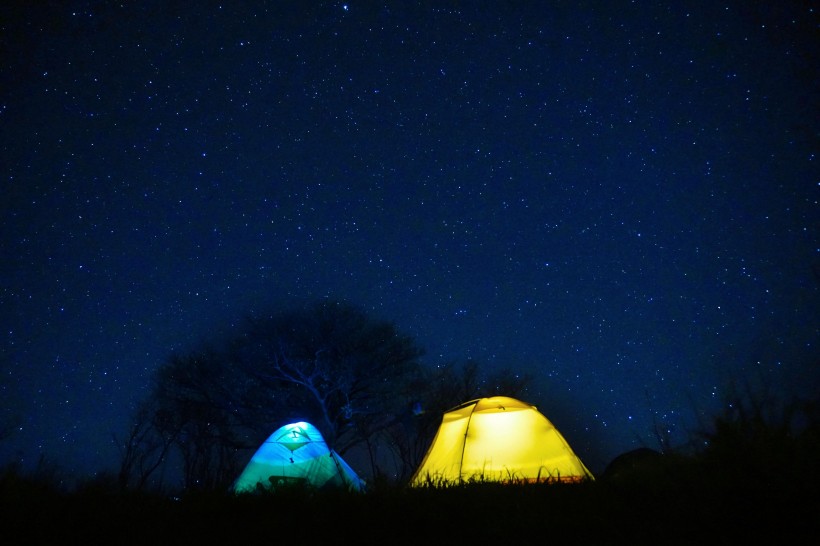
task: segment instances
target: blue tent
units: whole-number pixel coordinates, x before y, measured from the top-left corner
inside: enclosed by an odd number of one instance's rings
[[[364,490],[365,484],[342,458],[328,446],[318,429],[310,423],[298,422],[280,427],[260,446],[233,485],[233,489],[236,493],[255,491],[261,488],[269,489],[296,483],[304,483],[317,489],[335,487],[358,491]]]

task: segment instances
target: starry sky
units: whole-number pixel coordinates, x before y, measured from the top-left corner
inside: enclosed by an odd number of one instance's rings
[[[396,325],[426,350],[426,365],[473,358],[489,369],[507,367],[534,375],[528,399],[552,420],[592,471],[599,471],[613,456],[651,441],[658,423],[680,442],[720,406],[731,382],[755,381],[786,397],[817,392],[820,319],[820,173],[818,169],[818,11],[812,2],[674,1],[416,2],[3,2],[0,13],[0,324],[2,328],[0,461],[33,465],[42,454],[80,475],[111,469],[118,460],[112,436],[122,436],[134,406],[147,392],[151,373],[171,355],[225,334],[249,311],[280,308],[318,298],[347,300]]]

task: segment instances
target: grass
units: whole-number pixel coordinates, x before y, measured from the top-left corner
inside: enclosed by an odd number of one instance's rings
[[[793,418],[772,420],[748,404],[716,419],[712,430],[704,434],[703,449],[695,454],[640,455],[615,472],[602,474],[595,481],[535,483],[516,481],[505,484],[476,480],[463,484],[435,484],[414,488],[381,483],[365,493],[319,491],[303,486],[284,488],[270,494],[252,495],[206,492],[169,495],[119,490],[112,481],[89,482],[66,492],[47,479],[23,476],[11,467],[0,473],[0,524],[6,544],[224,544],[240,544],[246,541],[304,545],[330,541],[342,544],[463,544],[468,542],[534,544],[749,544],[773,534],[778,543],[808,542],[820,534],[820,423],[816,405],[808,409],[800,427],[786,426]]]
[[[474,540],[569,544],[691,544],[716,541],[732,543],[752,541],[775,529],[781,541],[807,539],[820,531],[817,483],[813,499],[804,500],[804,483],[794,495],[772,494],[765,486],[711,481],[697,475],[698,465],[689,461],[672,463],[659,480],[655,468],[645,481],[637,475],[627,481],[593,481],[577,484],[504,484],[478,482],[441,488],[385,486],[369,492],[315,491],[303,488],[266,495],[190,494],[177,499],[161,495],[121,491],[111,488],[88,488],[66,493],[8,474],[0,482],[3,533],[7,537],[20,537],[10,544],[115,543],[119,544],[234,543],[247,540],[307,544],[323,542],[328,535],[337,543],[378,544],[461,543]]]

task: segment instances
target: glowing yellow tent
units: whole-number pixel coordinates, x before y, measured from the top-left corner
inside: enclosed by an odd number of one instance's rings
[[[455,484],[473,480],[512,482],[523,481],[577,481],[594,478],[552,423],[533,406],[509,397],[496,396],[467,402],[445,413],[438,431],[425,457],[410,482],[412,486]]]

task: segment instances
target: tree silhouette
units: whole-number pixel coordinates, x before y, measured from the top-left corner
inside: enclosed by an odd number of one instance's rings
[[[255,385],[253,381],[242,373],[224,353],[213,350],[204,350],[183,356],[174,355],[157,372],[151,397],[154,409],[153,424],[163,438],[171,438],[182,460],[184,486],[189,489],[212,489],[227,486],[236,475],[239,467],[239,453],[252,446],[249,438],[267,414],[268,406],[255,406],[252,401]]]
[[[288,407],[297,408],[320,429],[328,442],[340,455],[354,446],[366,442],[389,425],[403,409],[412,395],[411,387],[413,379],[419,376],[421,350],[410,337],[401,335],[392,323],[372,319],[357,307],[346,303],[322,301],[311,306],[266,317],[250,317],[245,332],[232,343],[231,355],[239,368],[285,401]]]
[[[350,303],[322,301],[308,306],[265,315],[248,316],[236,335],[222,347],[199,350],[183,356],[174,355],[156,373],[149,406],[154,409],[149,420],[144,414],[138,422],[154,427],[158,435],[142,435],[144,428],[135,427],[131,440],[166,438],[173,442],[182,464],[183,484],[186,489],[226,487],[237,474],[244,454],[259,444],[279,423],[305,419],[318,427],[330,446],[341,454],[355,446],[365,445],[375,469],[380,433],[394,424],[407,409],[415,382],[421,374],[421,350],[411,338],[400,334],[392,323],[374,319]],[[137,466],[146,467],[148,459],[139,459],[145,452],[158,453],[156,445],[143,445],[140,450],[126,443],[123,481],[127,482]]]
[[[153,405],[155,399],[149,398],[139,404],[134,414],[126,436],[121,440],[114,435],[114,442],[120,450],[120,464],[117,476],[117,483],[120,489],[128,489],[141,490],[145,489],[156,472],[160,468],[174,443],[175,438],[166,431],[159,428],[156,421],[157,414],[156,409]]]

